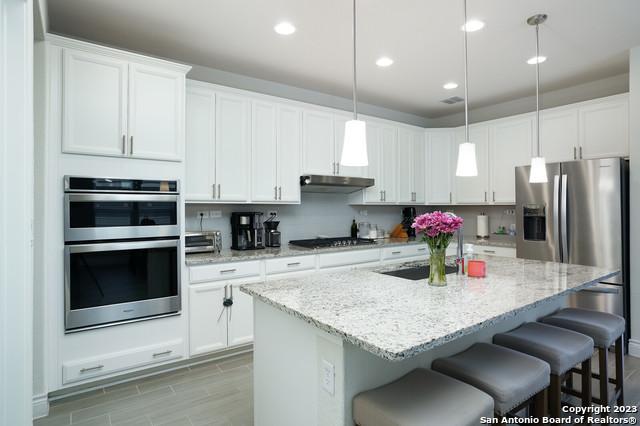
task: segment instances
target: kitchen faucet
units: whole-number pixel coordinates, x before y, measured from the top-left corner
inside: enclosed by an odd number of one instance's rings
[[[457,231],[457,239],[458,241],[456,262],[457,268],[457,275],[464,275],[465,271],[464,253],[463,250],[464,243],[463,230],[463,225]]]

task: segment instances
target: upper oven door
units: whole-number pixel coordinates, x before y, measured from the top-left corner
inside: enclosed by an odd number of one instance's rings
[[[65,194],[65,242],[119,239],[126,239],[179,236],[180,232],[178,218],[178,195],[89,194]]]

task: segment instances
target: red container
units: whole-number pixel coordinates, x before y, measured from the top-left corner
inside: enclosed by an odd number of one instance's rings
[[[481,260],[469,260],[467,268],[468,268],[468,277],[476,277],[481,278],[486,277],[486,262]]]

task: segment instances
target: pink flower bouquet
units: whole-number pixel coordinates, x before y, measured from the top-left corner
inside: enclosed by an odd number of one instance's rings
[[[429,267],[429,285],[442,286],[446,285],[446,269],[445,264],[446,250],[455,232],[459,230],[463,224],[463,219],[451,213],[444,213],[440,211],[424,214],[416,217],[412,226],[417,232],[423,234],[423,240],[427,242],[430,250]]]

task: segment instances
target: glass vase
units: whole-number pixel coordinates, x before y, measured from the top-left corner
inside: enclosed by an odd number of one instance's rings
[[[429,260],[430,270],[429,275],[428,284],[434,286],[446,286],[447,284],[445,265],[446,253],[446,248],[430,248],[430,256]]]

